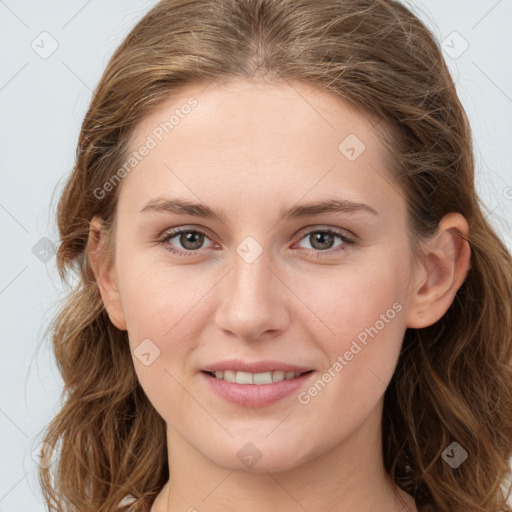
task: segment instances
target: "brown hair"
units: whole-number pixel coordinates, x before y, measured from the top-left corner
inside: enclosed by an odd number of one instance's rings
[[[409,227],[414,243],[435,233],[442,216],[457,211],[468,220],[472,265],[449,310],[437,323],[425,329],[407,329],[396,371],[386,391],[382,424],[384,465],[396,484],[414,496],[420,509],[446,512],[507,511],[504,480],[511,474],[508,459],[512,453],[512,258],[488,222],[475,189],[473,151],[469,124],[437,41],[421,21],[400,3],[390,0],[162,0],[143,18],[114,53],[95,91],[81,129],[74,168],[59,200],[57,217],[61,240],[56,260],[62,278],[74,270],[79,280],[51,325],[54,352],[65,384],[62,408],[45,431],[44,440],[58,451],[60,459],[39,474],[49,511],[112,512],[127,493],[137,498],[134,511],[148,510],[169,477],[164,422],[150,403],[136,377],[126,332],[116,329],[106,314],[86,252],[91,218],[101,216],[106,234],[111,234],[119,188],[114,187],[100,199],[94,193],[124,164],[136,125],[170,96],[190,84],[241,77],[248,80],[303,81],[333,92],[379,121],[379,131],[392,156],[394,174],[408,205]],[[469,458],[454,471],[440,455],[454,441],[468,452]]]

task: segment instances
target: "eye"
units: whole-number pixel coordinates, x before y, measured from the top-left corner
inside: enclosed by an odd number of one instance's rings
[[[205,239],[209,239],[207,235],[203,231],[189,228],[179,228],[166,233],[158,241],[169,252],[182,256],[194,256],[203,246]],[[355,240],[343,232],[331,229],[316,229],[305,233],[300,240],[308,239],[311,246],[311,250],[316,253],[335,252],[347,250],[347,248],[356,244]],[[334,242],[337,237],[341,242],[334,251],[331,251]],[[170,242],[176,238],[175,244],[180,244],[182,248],[177,248]]]
[[[204,242],[205,238],[208,238],[204,232],[187,228],[180,228],[167,233],[162,237],[159,241],[168,251],[179,255],[188,256],[195,255],[198,250],[200,249]],[[183,247],[183,249],[175,248],[170,243],[175,237],[178,243]]]
[[[300,240],[308,240],[311,246],[313,251],[321,253],[324,252],[337,252],[341,250],[347,250],[348,247],[355,245],[355,240],[351,237],[344,233],[333,229],[318,229],[307,232]],[[333,247],[338,247],[333,251],[329,251],[332,249],[336,238],[341,239],[341,243]]]

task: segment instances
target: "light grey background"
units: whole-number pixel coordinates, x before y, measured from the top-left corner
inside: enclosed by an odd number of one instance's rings
[[[54,207],[64,179],[72,167],[80,125],[95,87],[111,54],[134,24],[155,4],[156,0],[0,0],[0,218],[2,239],[0,253],[0,311],[3,336],[0,363],[0,512],[38,512],[44,510],[37,480],[36,463],[31,454],[40,443],[40,433],[58,409],[61,383],[44,331],[54,313],[63,289],[55,269],[55,258],[47,251],[47,263],[41,261],[49,242],[57,239],[53,221]],[[494,225],[512,250],[512,165],[510,157],[512,142],[512,0],[403,0],[426,21],[440,41],[444,41],[446,57],[473,127],[479,191]],[[34,246],[42,250],[37,257],[33,251]]]

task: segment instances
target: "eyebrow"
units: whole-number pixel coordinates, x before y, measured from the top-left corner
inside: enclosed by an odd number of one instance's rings
[[[330,199],[322,201],[314,202],[295,206],[289,209],[281,208],[279,212],[279,221],[288,218],[300,218],[327,213],[338,213],[342,214],[347,213],[365,212],[379,216],[378,212],[370,206],[363,203],[355,202],[343,199]],[[141,213],[156,212],[164,212],[176,214],[187,215],[216,220],[225,223],[226,221],[226,213],[222,210],[212,208],[200,203],[196,203],[181,199],[170,199],[156,198],[148,201],[140,211]]]

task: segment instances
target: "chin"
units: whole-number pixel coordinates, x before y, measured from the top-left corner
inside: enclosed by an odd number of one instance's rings
[[[279,449],[262,440],[261,442],[255,441],[253,444],[251,441],[237,442],[231,441],[229,445],[224,447],[220,446],[220,452],[208,453],[209,450],[203,453],[212,463],[227,470],[243,473],[265,474],[269,472],[273,473],[286,471],[295,467],[303,463],[306,456],[302,451],[299,453],[295,446],[280,446]]]

